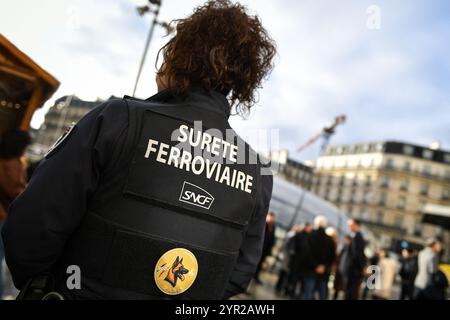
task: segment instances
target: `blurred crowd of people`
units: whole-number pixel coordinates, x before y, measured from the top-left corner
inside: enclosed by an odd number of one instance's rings
[[[336,229],[329,226],[326,217],[318,215],[313,222],[296,225],[287,233],[280,251],[279,249],[274,260],[279,262],[278,279],[275,286],[276,292],[281,295],[285,295],[292,299],[314,300],[341,299],[349,300],[368,299],[383,299],[438,300],[445,299],[448,286],[448,280],[445,274],[438,267],[442,251],[441,242],[437,239],[429,239],[425,248],[418,253],[411,248],[403,248],[400,258],[396,258],[388,250],[382,249],[377,250],[369,259],[366,254],[366,248],[367,244],[361,232],[361,222],[357,219],[347,220],[350,233],[343,236],[340,243],[338,234]],[[275,232],[276,226],[274,213],[270,212],[267,216],[263,254],[255,276],[255,282],[261,284],[260,273],[276,242]],[[396,279],[399,279],[400,293],[398,297],[393,297],[393,289]]]

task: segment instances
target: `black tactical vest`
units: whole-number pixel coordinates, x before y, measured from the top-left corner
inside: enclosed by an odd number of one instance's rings
[[[257,155],[229,126],[226,113],[188,103],[157,103],[127,98],[130,119],[128,143],[134,144],[133,154],[126,173],[116,186],[117,194],[108,202],[89,210],[81,226],[69,243],[64,260],[65,265],[72,264],[79,265],[83,276],[107,286],[139,293],[154,299],[176,298],[187,299],[221,299],[233,268],[248,224],[256,210],[256,201],[260,191],[260,167],[257,163]]]

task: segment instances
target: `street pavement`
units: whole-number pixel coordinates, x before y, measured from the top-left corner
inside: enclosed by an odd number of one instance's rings
[[[232,298],[232,300],[286,300],[291,299],[287,296],[276,293],[275,288],[276,283],[278,278],[278,275],[274,273],[265,271],[261,271],[260,275],[261,283],[262,284],[258,284],[254,281],[252,281],[247,292],[247,293],[238,295]],[[391,299],[395,300],[399,298],[400,294],[400,288],[399,284],[395,283],[392,288],[391,293]],[[371,293],[369,292],[367,296],[367,300],[371,300]],[[331,298],[333,294],[333,291],[331,288],[329,295]],[[343,293],[340,293],[339,300],[343,299]]]

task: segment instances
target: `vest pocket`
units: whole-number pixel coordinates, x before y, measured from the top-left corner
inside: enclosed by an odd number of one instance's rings
[[[104,284],[143,293],[156,298],[195,299],[221,299],[238,254],[238,252],[232,253],[220,252],[206,248],[192,246],[169,239],[160,238],[122,230],[116,230],[102,278]],[[158,265],[160,258],[172,250],[175,254],[169,253],[165,262]],[[157,283],[170,289],[170,293],[165,293],[158,287]],[[190,288],[176,295],[177,290],[182,291],[186,286]],[[155,269],[159,271],[155,276]],[[191,279],[194,274],[196,279]],[[193,255],[193,260],[189,253]]]

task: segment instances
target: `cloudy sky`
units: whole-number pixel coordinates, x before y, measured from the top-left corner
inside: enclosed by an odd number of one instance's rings
[[[295,149],[333,120],[336,115],[346,114],[348,119],[332,139],[331,143],[351,143],[391,139],[427,145],[438,139],[447,150],[450,145],[450,2],[443,0],[420,1],[404,0],[340,0],[247,0],[241,2],[246,4],[252,13],[257,13],[277,43],[279,52],[274,71],[260,92],[259,102],[247,121],[235,116],[231,123],[244,135],[262,128],[279,130],[281,139],[278,148],[290,150],[292,157],[299,159],[315,158],[319,152],[319,143],[298,154]],[[139,62],[150,23],[150,16],[138,17],[135,6],[145,4],[146,0],[39,0],[12,0],[0,2],[0,31],[21,49],[61,81],[61,86],[44,108],[35,114],[32,125],[37,128],[54,99],[67,94],[75,94],[83,99],[107,98],[111,95],[131,94]],[[161,27],[155,32],[137,94],[138,97],[145,98],[156,93],[154,78],[156,52],[167,40]],[[185,17],[203,0],[163,0],[160,17],[162,21]]]

